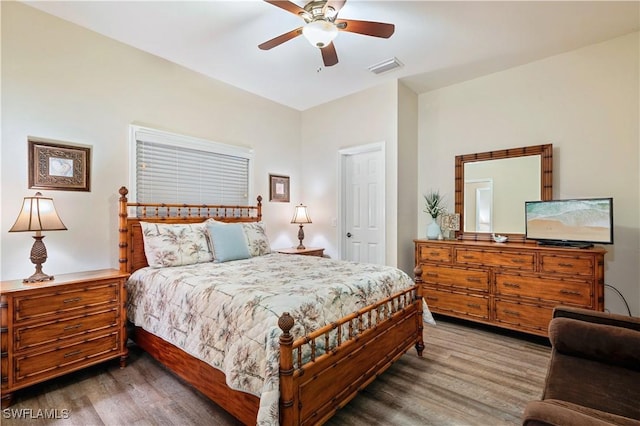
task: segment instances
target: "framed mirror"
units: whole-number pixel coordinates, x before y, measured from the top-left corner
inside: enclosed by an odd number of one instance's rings
[[[457,238],[465,240],[491,240],[491,233],[506,235],[510,241],[521,242],[525,240],[524,201],[552,200],[552,165],[553,149],[552,144],[539,145],[455,156],[455,212],[460,215],[460,229],[457,233]]]

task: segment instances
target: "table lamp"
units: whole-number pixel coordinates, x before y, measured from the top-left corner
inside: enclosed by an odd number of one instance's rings
[[[30,255],[30,260],[35,266],[35,272],[31,277],[23,279],[23,282],[33,283],[51,280],[55,277],[46,274],[42,272],[42,264],[47,260],[47,253],[46,248],[42,240],[44,237],[40,231],[67,230],[56,212],[52,198],[43,197],[41,193],[37,192],[34,197],[25,197],[23,203],[22,208],[16,221],[9,232],[20,232],[35,231],[35,241],[32,247]]]
[[[307,224],[312,223],[307,211],[307,207],[301,204],[297,206],[296,205],[294,215],[290,223],[299,224],[299,229],[298,234],[299,244],[297,248],[299,250],[306,249],[302,242],[304,238],[303,224]]]

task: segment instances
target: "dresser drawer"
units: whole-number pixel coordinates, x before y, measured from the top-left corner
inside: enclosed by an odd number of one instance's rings
[[[119,350],[119,332],[114,332],[107,335],[101,335],[87,340],[64,346],[55,346],[52,350],[31,355],[23,356],[16,356],[15,363],[15,381],[36,379],[41,375],[45,374],[50,377],[71,369],[89,364],[94,359],[110,355],[109,352],[115,352]]]
[[[76,288],[72,290],[65,290],[48,293],[40,293],[36,295],[20,297],[14,298],[14,313],[15,321],[22,321],[30,319],[42,317],[48,315],[57,315],[64,313],[104,304],[112,304],[118,300],[118,282],[109,282],[111,283],[97,284],[88,287]]]
[[[118,323],[118,311],[114,308],[108,311],[93,313],[74,317],[64,320],[54,320],[40,324],[24,327],[17,327],[15,331],[15,337],[14,350],[21,350],[35,346],[57,341],[63,339],[81,335],[94,331],[110,327],[115,327]]]
[[[533,271],[535,266],[535,253],[503,251],[464,249],[455,249],[455,262],[461,264],[467,264],[496,267],[513,268],[521,270]]]
[[[470,289],[484,292],[488,292],[489,286],[488,271],[484,270],[462,269],[453,268],[434,265],[422,265],[422,281],[426,283],[437,285],[442,285],[466,289]]]
[[[586,307],[592,307],[593,296],[591,283],[577,280],[563,280],[546,277],[536,276],[528,277],[526,276],[497,273],[495,277],[497,295],[505,295],[542,300],[548,302],[554,302]]]
[[[488,319],[489,306],[487,297],[456,292],[451,292],[439,290],[428,287],[423,287],[423,296],[430,310],[437,313],[454,314],[458,316],[470,316],[483,319]]]
[[[452,251],[451,247],[442,247],[433,245],[419,244],[418,243],[417,248],[418,262],[432,262],[451,263],[452,257]]]
[[[526,331],[534,331],[538,334],[547,335],[549,322],[551,321],[553,309],[552,307],[546,307],[542,306],[516,303],[497,299],[496,302],[496,316],[495,320],[500,323],[504,323],[515,326]]]
[[[555,255],[543,254],[541,257],[541,271],[544,273],[560,273],[585,276],[593,276],[594,266],[594,259],[590,256],[575,256]]]

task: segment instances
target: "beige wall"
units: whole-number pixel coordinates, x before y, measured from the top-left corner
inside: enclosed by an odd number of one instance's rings
[[[27,136],[33,136],[89,145],[93,147],[91,192],[41,191],[48,196],[52,196],[68,231],[47,232],[45,240],[49,256],[43,271],[53,274],[117,266],[117,189],[128,184],[128,126],[134,123],[224,143],[246,146],[255,149],[254,196],[261,193],[265,200],[264,209],[269,235],[279,246],[290,246],[295,240],[295,231],[289,223],[292,212],[291,203],[268,203],[268,173],[290,175],[292,197],[297,200],[300,189],[300,113],[296,111],[240,90],[18,3],[2,1],[2,122],[1,171],[1,279],[12,279],[31,275],[34,269],[28,258],[33,240],[30,233],[7,233],[18,213],[23,197],[33,195],[36,191],[27,188]]]
[[[385,263],[402,269],[411,275],[414,267],[413,242],[417,220],[415,194],[417,190],[417,132],[418,96],[400,83],[393,81],[302,112],[302,130],[303,140],[301,164],[303,172],[304,200],[312,209],[314,223],[308,227],[306,234],[310,245],[319,245],[327,248],[326,253],[333,257],[340,257],[340,227],[332,225],[340,221],[339,180],[339,153],[341,149],[376,143],[384,143],[385,161]]]
[[[420,167],[418,197],[433,187],[448,195],[449,207],[453,210],[454,173],[453,160],[456,155],[515,147],[551,143],[554,147],[554,198],[614,197],[615,245],[605,247],[608,251],[605,268],[606,282],[622,292],[636,316],[640,311],[640,221],[639,32],[515,68],[424,94],[419,97],[419,164],[428,166]],[[614,312],[627,313],[623,303],[615,292],[605,289],[605,307]],[[424,236],[427,219],[424,213],[419,216],[418,234]]]
[[[397,266],[412,276],[415,265],[415,259],[413,239],[417,237],[416,231],[418,218],[418,214],[422,209],[418,204],[415,195],[418,190],[419,182],[417,158],[418,152],[418,96],[404,85],[399,83],[398,90],[398,174],[397,191],[398,195],[397,208],[398,212],[397,231],[398,258]]]
[[[302,167],[304,187],[302,193],[303,201],[308,204],[314,223],[304,229],[310,245],[326,247],[326,253],[333,257],[340,257],[340,238],[337,227],[333,226],[332,220],[339,220],[339,185],[338,180],[339,150],[356,146],[383,142],[385,147],[385,180],[386,258],[387,264],[396,266],[397,260],[397,172],[397,114],[398,102],[396,82],[390,82],[302,112],[302,128],[303,142],[300,163]]]

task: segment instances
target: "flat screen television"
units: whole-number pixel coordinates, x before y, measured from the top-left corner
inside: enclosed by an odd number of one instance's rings
[[[587,199],[553,200],[549,201],[525,201],[525,211],[526,239],[537,240],[539,245],[548,245],[589,248],[594,244],[613,244],[613,198],[591,198]]]

